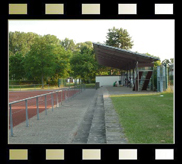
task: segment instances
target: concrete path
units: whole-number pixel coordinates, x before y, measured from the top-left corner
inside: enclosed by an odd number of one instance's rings
[[[53,111],[49,108],[45,116],[45,112],[39,113],[40,120],[37,120],[37,115],[29,120],[29,127],[26,127],[26,123],[24,122],[18,125],[13,128],[14,135],[13,137],[9,136],[9,144],[126,144],[127,140],[124,135],[123,130],[119,122],[119,118],[115,111],[111,100],[109,95],[114,92],[118,92],[114,87],[110,88],[106,87],[102,87],[97,90],[93,89],[85,89],[82,93],[78,94],[62,104],[60,107],[56,107]]]
[[[35,116],[29,120],[29,127],[26,127],[26,123],[24,122],[14,127],[13,130],[14,135],[12,138],[9,134],[9,144],[51,144],[49,143],[58,144],[71,143],[77,131],[77,129],[85,114],[96,93],[96,89],[88,89],[77,95],[66,102],[65,102],[57,108],[56,107],[52,113],[52,109],[48,109],[47,115],[45,115],[45,112],[40,113],[39,118],[40,116],[40,120],[37,120],[37,116]],[[9,133],[10,135],[10,130]]]
[[[124,134],[124,130],[119,121],[119,117],[115,110],[111,100],[110,95],[108,89],[108,87],[103,87],[101,88],[103,95],[104,104],[105,114],[105,122],[106,138],[107,144],[127,144],[128,142],[128,141]],[[112,89],[111,87],[110,90]]]
[[[100,89],[98,89],[94,97],[94,99],[90,105],[79,127],[76,135],[72,142],[72,143],[79,144],[102,144],[106,143],[105,126],[104,107],[103,101],[103,97],[102,93]]]

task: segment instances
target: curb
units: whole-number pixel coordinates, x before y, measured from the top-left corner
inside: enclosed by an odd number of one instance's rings
[[[106,138],[106,143],[109,144],[126,144],[128,143],[123,132],[123,128],[121,126],[119,122],[119,118],[117,114],[114,109],[111,98],[110,97],[108,90],[104,87],[103,87],[99,89],[101,89],[103,93],[104,106],[105,114],[105,120]]]

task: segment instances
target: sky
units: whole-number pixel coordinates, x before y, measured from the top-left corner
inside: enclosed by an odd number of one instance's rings
[[[102,20],[94,19],[86,19],[84,20],[9,20],[9,31],[32,32],[36,33],[40,35],[44,35],[49,34],[57,36],[61,40],[66,38],[73,39],[76,43],[88,41],[104,43],[106,41],[106,37],[108,30],[114,27],[118,28],[122,28],[127,30],[133,42],[134,46],[130,50],[134,52],[143,53],[148,53],[155,56],[159,57],[162,61],[166,59],[174,58],[174,40],[175,36],[174,29],[174,20],[167,20],[157,19],[147,20],[127,19],[129,20],[115,19]]]

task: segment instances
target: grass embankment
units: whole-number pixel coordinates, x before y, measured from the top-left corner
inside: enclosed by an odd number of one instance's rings
[[[111,95],[111,97],[114,107],[116,111],[119,115],[120,122],[124,128],[124,132],[127,138],[129,143],[173,143],[173,93],[162,93],[163,97],[160,97],[161,93],[157,93],[159,94],[145,95],[138,94],[124,95]]]

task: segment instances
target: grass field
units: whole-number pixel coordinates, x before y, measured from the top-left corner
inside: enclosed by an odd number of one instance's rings
[[[129,143],[173,143],[173,93],[162,93],[164,97],[160,97],[161,93],[156,93],[158,94],[146,95],[137,94],[123,95],[111,95],[111,97],[114,107],[116,111],[119,115],[120,122],[124,128],[124,132]]]
[[[91,83],[89,84],[85,84],[86,88],[95,88],[95,83]]]

